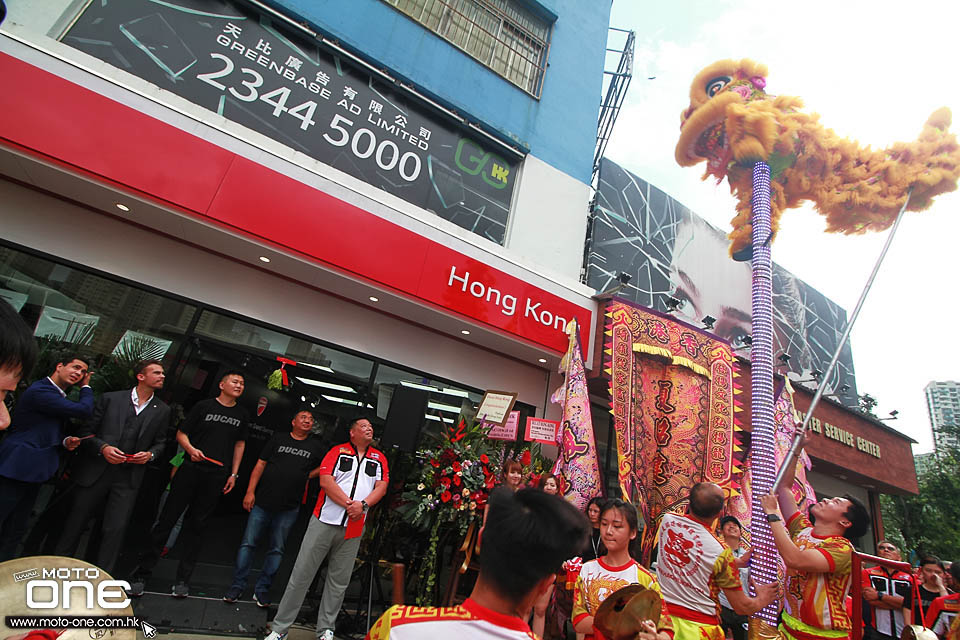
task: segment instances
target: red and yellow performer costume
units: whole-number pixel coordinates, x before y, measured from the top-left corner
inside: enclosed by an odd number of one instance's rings
[[[817,549],[826,559],[830,568],[829,573],[819,573],[788,570],[783,618],[779,633],[786,640],[833,640],[847,637],[851,630],[851,621],[844,604],[851,585],[852,547],[849,541],[840,535],[823,538],[813,535],[811,522],[802,512],[798,512],[786,523],[791,539],[801,549]]]
[[[724,640],[725,634],[720,625],[718,596],[722,589],[743,590],[733,552],[702,524],[689,517],[667,513],[663,518],[659,532],[658,577],[662,594],[667,604],[676,640]]]
[[[518,617],[496,612],[481,606],[468,598],[462,605],[450,607],[423,607],[400,605],[392,606],[380,617],[366,635],[366,640],[482,640],[493,638],[504,640],[538,640],[525,621]]]
[[[572,619],[574,626],[588,616],[594,616],[602,603],[609,595],[626,586],[633,584],[639,584],[660,594],[660,587],[655,577],[646,569],[634,560],[620,566],[610,566],[605,561],[605,556],[583,564],[575,586]],[[660,620],[657,626],[658,631],[673,632],[665,603],[661,612]],[[597,633],[585,634],[584,640],[603,640]]]

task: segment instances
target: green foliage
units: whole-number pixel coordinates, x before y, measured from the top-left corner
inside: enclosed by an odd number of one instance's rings
[[[960,560],[960,529],[957,525],[960,520],[960,448],[948,447],[937,451],[938,462],[932,464],[926,469],[918,469],[919,494],[915,496],[881,496],[881,507],[887,536],[900,544],[905,553],[914,552],[919,556],[932,554],[946,560]]]

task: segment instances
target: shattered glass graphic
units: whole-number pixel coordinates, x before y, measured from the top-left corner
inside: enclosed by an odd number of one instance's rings
[[[620,287],[615,294],[664,313],[668,311],[667,299],[672,296],[680,302],[675,316],[700,328],[706,314],[716,319],[713,333],[739,348],[750,331],[750,264],[733,262],[727,255],[727,235],[657,188],[607,159],[602,159],[595,207],[592,215],[587,253],[586,284],[602,292]],[[795,372],[812,387],[812,372],[826,370],[847,321],[847,311],[776,263],[773,267],[773,297],[775,329],[775,355],[788,354],[787,366],[776,360],[778,373]],[[821,379],[835,400],[856,408],[857,392],[850,340],[845,344],[835,370]],[[632,276],[628,284],[621,286],[616,277],[622,272]],[[749,358],[749,348],[741,348],[736,353]]]

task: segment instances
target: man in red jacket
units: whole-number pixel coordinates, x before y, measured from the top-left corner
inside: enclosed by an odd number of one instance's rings
[[[895,640],[900,638],[905,622],[903,611],[905,599],[908,603],[913,587],[913,578],[909,573],[881,566],[862,570],[862,592],[867,620],[865,631],[865,640]],[[878,555],[885,559],[901,561],[899,549],[889,540],[883,540],[877,546]]]

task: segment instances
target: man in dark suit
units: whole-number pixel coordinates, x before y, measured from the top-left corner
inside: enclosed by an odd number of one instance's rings
[[[135,365],[137,385],[134,389],[106,393],[98,401],[91,420],[82,434],[93,436],[82,443],[70,477],[75,483],[71,509],[56,549],[56,555],[73,555],[87,523],[101,507],[105,505],[97,565],[109,573],[113,571],[144,474],[146,464],[162,454],[170,418],[170,407],[154,395],[164,384],[164,368],[158,360],[148,360]]]
[[[69,354],[59,362],[51,375],[33,383],[18,400],[7,435],[0,444],[0,562],[13,559],[21,539],[26,531],[27,522],[40,487],[56,473],[60,463],[60,454],[64,449],[73,451],[81,442],[77,436],[64,437],[65,424],[68,418],[88,419],[93,409],[93,393],[89,384],[92,373],[85,358]],[[67,389],[76,384],[81,385],[79,401],[75,402],[66,398]]]

